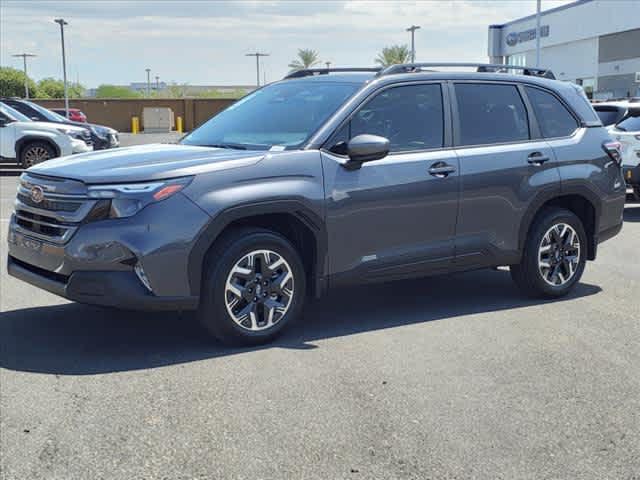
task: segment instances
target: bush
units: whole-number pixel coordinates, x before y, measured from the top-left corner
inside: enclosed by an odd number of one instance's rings
[[[127,87],[112,85],[103,84],[98,87],[96,91],[96,98],[138,98],[142,97],[142,94],[131,89]]]

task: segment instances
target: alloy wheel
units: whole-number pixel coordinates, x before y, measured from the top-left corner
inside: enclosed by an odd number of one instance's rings
[[[545,281],[549,284],[556,287],[564,285],[574,277],[578,269],[580,263],[581,247],[579,235],[573,227],[565,223],[559,223],[551,227],[543,237],[539,247],[538,263],[539,267],[539,271]]]
[[[275,325],[284,317],[292,303],[294,291],[294,281],[293,272],[290,266],[283,256],[273,251],[264,249],[250,252],[237,261],[228,275],[224,292],[227,311],[236,324],[245,330],[256,331],[265,330]]]
[[[51,158],[49,153],[46,148],[38,145],[27,148],[24,157],[24,164],[25,168],[27,168],[47,160]]]

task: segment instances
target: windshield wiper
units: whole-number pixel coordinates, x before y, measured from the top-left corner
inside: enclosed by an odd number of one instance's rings
[[[243,150],[248,150],[245,146],[237,144],[226,143],[224,144],[215,144],[203,145],[207,147],[220,148],[228,149]]]

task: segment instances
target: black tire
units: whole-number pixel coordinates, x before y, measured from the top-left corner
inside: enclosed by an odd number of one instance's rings
[[[249,228],[238,228],[226,233],[216,242],[207,255],[201,288],[201,297],[198,315],[200,322],[212,335],[225,344],[237,346],[246,345],[256,345],[270,342],[289,324],[300,316],[306,295],[305,273],[302,260],[298,252],[286,238],[272,231],[251,227]],[[227,279],[237,262],[256,250],[270,250],[285,260],[293,276],[293,291],[286,312],[271,326],[262,330],[251,330],[238,324],[229,313],[227,303],[229,293],[227,289]],[[261,310],[262,319],[266,321],[264,317],[266,310]]]
[[[510,267],[511,275],[516,284],[526,295],[537,298],[556,298],[568,294],[580,279],[585,269],[587,253],[587,238],[584,227],[581,221],[573,212],[560,208],[554,207],[545,209],[538,214],[531,227],[526,241],[521,263]],[[552,285],[547,281],[539,265],[539,257],[543,239],[553,226],[563,224],[570,225],[578,236],[580,249],[579,258],[573,274],[566,282],[560,285]],[[548,269],[549,274],[553,273],[552,269]]]
[[[25,169],[42,162],[56,157],[56,151],[49,143],[42,141],[34,141],[28,143],[21,148],[20,155],[20,163]]]

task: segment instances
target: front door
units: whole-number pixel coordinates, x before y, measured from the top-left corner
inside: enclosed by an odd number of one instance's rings
[[[373,134],[389,138],[391,146],[390,154],[383,159],[364,163],[360,169],[349,171],[342,166],[343,158],[327,149],[322,151],[326,199],[329,252],[329,269],[333,283],[377,281],[418,276],[449,268],[452,261],[458,202],[458,160],[450,145],[447,104],[442,85],[437,82],[389,87],[377,93],[360,107],[329,143],[329,147],[360,134]]]

